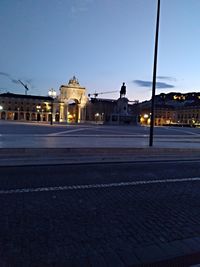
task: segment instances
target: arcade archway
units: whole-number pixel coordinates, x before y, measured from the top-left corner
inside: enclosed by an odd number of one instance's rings
[[[71,123],[78,123],[85,120],[85,112],[84,112],[87,100],[87,98],[85,95],[85,88],[80,86],[80,85],[78,81],[75,76],[71,79],[70,78],[68,85],[62,85],[60,88],[60,100],[62,104],[63,102],[63,106],[64,107],[60,108],[60,115],[66,122]]]
[[[72,99],[68,101],[67,106],[67,122],[70,123],[78,123],[79,115],[79,104],[77,100],[76,99]]]

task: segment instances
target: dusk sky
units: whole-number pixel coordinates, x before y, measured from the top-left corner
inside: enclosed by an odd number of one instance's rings
[[[0,92],[24,93],[24,88],[17,82],[19,78],[30,87],[29,94],[38,95],[47,95],[49,89],[54,88],[58,93],[60,85],[67,84],[74,74],[78,79],[81,85],[87,87],[87,93],[111,91],[120,90],[123,81],[127,85],[127,97],[131,100],[146,100],[151,98],[151,86],[154,50],[154,43],[157,0],[0,0],[0,34],[1,38],[0,47],[1,54],[0,67]],[[183,92],[200,91],[200,54],[199,50],[200,44],[200,0],[161,0],[161,9],[157,80],[156,94],[163,92]],[[118,98],[119,93],[100,95],[105,98]]]

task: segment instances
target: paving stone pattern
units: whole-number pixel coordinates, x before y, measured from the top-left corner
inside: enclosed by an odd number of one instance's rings
[[[193,253],[200,249],[200,241],[198,237],[200,233],[200,182],[186,182],[182,183],[141,185],[118,188],[103,188],[67,191],[27,193],[6,195],[0,195],[1,208],[0,227],[0,266],[32,266],[36,267],[41,266],[116,266],[132,266],[179,256],[189,252]]]

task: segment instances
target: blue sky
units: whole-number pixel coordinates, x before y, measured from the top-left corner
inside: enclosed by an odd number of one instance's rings
[[[0,92],[9,91],[15,93],[24,93],[24,88],[16,81],[20,79],[28,85],[30,89],[29,94],[47,95],[48,90],[53,87],[58,93],[60,84],[67,84],[69,79],[75,74],[81,85],[87,87],[87,93],[111,91],[119,90],[123,81],[127,85],[127,97],[131,100],[145,100],[151,98],[151,85],[153,64],[154,42],[157,0],[0,0],[0,34],[1,38],[0,47],[1,54],[0,67]],[[156,94],[163,92],[177,92],[200,91],[200,81],[199,77],[200,63],[200,55],[199,51],[200,41],[200,21],[199,17],[200,7],[200,0],[161,0],[161,12],[157,80],[157,87]],[[117,98],[119,93],[100,95],[106,98]]]

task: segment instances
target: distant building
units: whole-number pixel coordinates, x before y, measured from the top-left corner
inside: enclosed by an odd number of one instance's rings
[[[54,99],[51,97],[46,96],[24,95],[20,94],[6,93],[0,94],[0,119],[4,120],[29,121],[51,121],[51,116],[53,117],[53,121],[59,122],[74,123],[78,123],[85,120],[86,112],[86,104],[88,99],[85,95],[86,88],[80,86],[78,80],[74,76],[67,85],[60,85],[60,92],[59,96]]]
[[[155,100],[155,125],[171,125],[175,124],[180,125],[191,126],[200,125],[200,93],[186,93],[186,94],[171,92],[172,93],[156,95]],[[137,110],[140,122],[142,125],[146,125],[150,124],[150,120],[151,114],[150,115],[151,105],[151,101],[144,101],[138,105],[138,110]]]
[[[137,124],[137,117],[134,113],[132,108],[132,104],[129,104],[129,102],[127,98],[123,97],[116,100],[111,99],[91,98],[88,102],[86,108],[86,121],[94,122],[98,123],[107,124],[117,125],[122,124]]]
[[[60,105],[60,121],[64,121],[72,123],[77,123],[84,122],[86,118],[86,104],[88,100],[88,99],[85,93],[86,93],[86,89],[85,87],[81,87],[78,81],[75,76],[71,79],[70,79],[67,85],[61,85],[59,91],[60,89],[60,94],[58,98]]]
[[[67,85],[61,85],[59,89],[61,93],[55,98],[44,96],[27,95],[8,93],[0,94],[0,119],[5,120],[47,122],[51,122],[51,119],[56,122],[75,123],[88,122],[95,123],[118,124],[136,124],[138,120],[135,114],[133,104],[125,97],[125,93],[120,95],[121,97],[117,100],[94,98],[89,99],[86,95],[86,88],[81,86],[75,76],[71,79],[70,79]],[[53,93],[53,90],[49,91]]]
[[[51,119],[51,111],[52,99],[51,97],[39,96],[27,95],[8,93],[2,93],[4,94],[0,94],[0,119],[5,120],[13,120],[18,121],[16,120],[27,121],[50,121]]]

